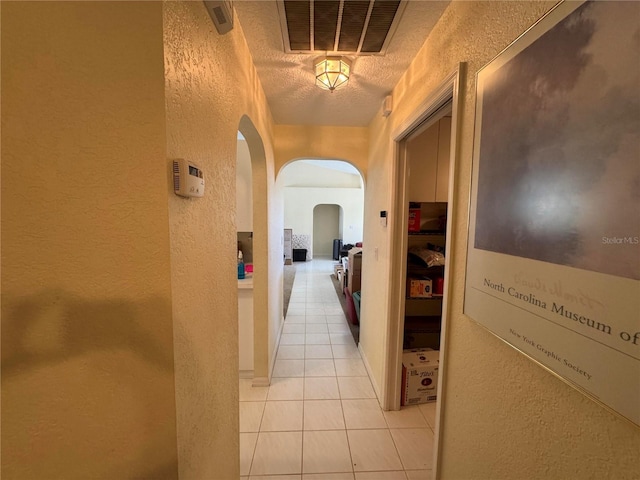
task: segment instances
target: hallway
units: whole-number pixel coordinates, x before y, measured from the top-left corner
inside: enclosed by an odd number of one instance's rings
[[[431,477],[433,434],[435,422],[435,403],[409,407],[397,412],[383,412],[379,405],[360,354],[351,334],[331,280],[334,261],[322,259],[304,263],[296,263],[297,270],[270,387],[252,387],[249,379],[240,379],[240,442],[241,474],[243,479],[298,480],[423,480]]]

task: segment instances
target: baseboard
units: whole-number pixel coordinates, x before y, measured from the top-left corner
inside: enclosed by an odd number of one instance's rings
[[[273,370],[275,366],[275,360],[276,360],[283,328],[285,319],[282,315],[281,320],[276,337],[276,342],[274,348],[273,353],[270,359],[269,366],[269,380],[273,375]]]
[[[270,381],[268,377],[254,377],[252,382],[252,386],[257,387],[266,387],[270,385]]]
[[[282,317],[281,321],[276,338],[276,343],[271,357],[269,360],[268,377],[254,377],[252,384],[254,386],[270,386],[270,380],[272,377],[276,359],[281,337],[284,324],[284,317]]]
[[[380,389],[376,382],[376,381],[366,355],[362,349],[361,345],[362,344],[358,343],[358,349],[360,353],[361,357],[366,369],[373,388],[377,398],[380,405],[382,405],[382,398]]]
[[[239,378],[242,379],[253,379],[254,377],[254,371],[252,370],[240,370],[239,373]]]

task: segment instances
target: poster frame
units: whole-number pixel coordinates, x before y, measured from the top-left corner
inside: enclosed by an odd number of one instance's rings
[[[599,345],[595,334],[592,338],[567,328],[549,327],[539,331],[531,327],[524,336],[508,327],[508,318],[519,316],[531,318],[549,316],[547,311],[538,316],[531,305],[522,306],[499,297],[505,297],[498,287],[505,287],[505,282],[495,282],[496,292],[487,291],[478,293],[477,271],[472,270],[479,265],[487,265],[496,259],[503,264],[535,265],[535,272],[560,271],[568,278],[587,277],[589,281],[608,282],[613,278],[629,292],[640,293],[640,281],[632,279],[620,279],[601,272],[591,272],[568,266],[556,265],[552,266],[547,262],[529,258],[519,258],[509,254],[495,251],[485,251],[475,246],[475,238],[478,202],[479,164],[483,161],[481,157],[480,140],[482,135],[483,89],[486,78],[513,59],[581,7],[586,1],[559,3],[476,73],[476,109],[475,113],[472,182],[468,223],[468,241],[463,313],[484,329],[552,374],[608,410],[636,426],[640,426],[640,406],[634,411],[627,406],[622,408],[602,391],[576,379],[572,372],[568,375],[565,368],[556,368],[569,358],[572,362],[576,358],[581,361],[594,352],[578,348],[569,354],[563,354],[559,348],[545,348],[549,332],[563,330],[566,339],[576,339],[584,345],[595,345],[595,349],[611,350],[610,345]],[[616,372],[617,386],[620,390],[619,397],[629,394],[640,400],[640,354],[622,354],[627,356],[618,365],[622,371]],[[479,306],[488,295],[494,307],[499,306],[500,313],[495,316]],[[639,312],[639,300],[629,300],[629,304],[619,311]],[[630,324],[635,330],[628,329],[632,334],[640,329],[640,315],[636,313]],[[535,338],[535,344],[523,344],[522,336],[530,340]],[[620,379],[626,378],[631,384],[622,387]],[[548,350],[544,354],[534,351],[541,348]],[[528,298],[538,300],[530,291]],[[534,323],[530,321],[526,324],[529,328]],[[618,304],[623,296],[615,299]],[[478,261],[478,256],[483,256],[483,260]]]

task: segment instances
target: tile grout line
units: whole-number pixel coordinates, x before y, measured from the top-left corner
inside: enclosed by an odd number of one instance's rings
[[[326,310],[324,316],[326,321],[321,324],[327,325],[327,333],[330,340],[328,346],[332,356],[327,360],[332,360],[331,365],[333,366],[334,374],[326,377],[307,376],[307,367],[309,358],[307,358],[307,353],[306,349],[307,345],[315,345],[313,344],[307,344],[307,337],[306,339],[307,331],[307,316],[306,303],[322,303],[326,305],[331,302],[321,301],[320,302],[316,299],[308,299],[309,301],[305,302],[304,325],[305,323],[305,340],[303,344],[303,365],[304,369],[303,374],[303,378],[335,378],[338,389],[338,397],[342,411],[342,418],[346,428],[337,430],[338,431],[344,431],[346,436],[348,449],[351,460],[351,469],[349,473],[355,476],[355,471],[353,467],[353,459],[351,455],[351,446],[348,437],[348,431],[346,423],[346,420],[343,403],[345,399],[341,398],[343,393],[337,380],[339,378],[337,370],[336,361],[341,359],[335,357],[335,346],[339,344],[334,344],[331,340],[331,334],[328,329],[328,325],[326,319]],[[308,400],[305,397],[307,393],[306,381],[303,379],[303,399],[302,438],[302,456],[301,475],[304,475],[303,469],[304,463],[304,438],[305,426],[304,417],[305,407],[304,402]],[[307,287],[307,295],[310,293],[309,288],[311,287]],[[385,417],[385,423],[389,429],[388,423]],[[346,322],[346,317],[342,320]],[[424,417],[424,414],[421,410],[421,413]],[[394,441],[394,447],[397,449]],[[324,300],[322,296],[320,300]],[[337,299],[335,299],[335,303],[337,303]],[[340,343],[340,345],[344,345],[344,343]],[[349,357],[345,358],[349,360]],[[367,373],[366,377],[369,377]],[[328,431],[334,431],[333,429]],[[336,333],[340,334],[341,332]]]

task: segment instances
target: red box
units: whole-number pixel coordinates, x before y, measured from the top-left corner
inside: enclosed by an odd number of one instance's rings
[[[350,322],[354,325],[358,325],[359,321],[354,302],[352,295],[346,287],[344,292],[346,299],[346,303],[348,314],[348,318]]]
[[[420,232],[421,212],[420,208],[409,208],[408,231],[410,232]]]

